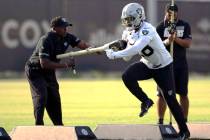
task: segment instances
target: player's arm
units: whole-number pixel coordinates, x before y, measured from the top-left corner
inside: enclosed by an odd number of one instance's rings
[[[128,47],[127,45],[126,49],[120,51],[114,52],[111,50],[106,52],[108,57],[111,59],[120,58],[131,56],[133,56],[139,53],[140,53],[140,52],[142,49],[143,48],[147,45],[148,45],[151,40],[151,38],[147,36],[143,36],[140,38],[133,44],[128,43]]]
[[[126,44],[125,49],[127,46],[127,38],[128,34],[129,34],[127,30],[124,30],[122,36],[122,38],[120,38],[126,42]],[[121,58],[125,61],[127,61],[132,60],[130,59],[134,56],[127,56],[129,57],[125,57]]]

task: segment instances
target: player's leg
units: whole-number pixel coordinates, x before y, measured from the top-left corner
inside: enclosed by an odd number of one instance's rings
[[[30,87],[33,103],[34,112],[35,122],[36,125],[44,125],[43,116],[44,118],[44,111],[46,103],[47,97],[47,92],[45,80],[40,75],[38,71],[39,70],[32,70],[27,67],[26,68],[26,75],[30,85]]]
[[[55,81],[54,84],[50,84],[50,86],[48,88],[48,98],[47,102],[46,107],[47,112],[54,125],[63,125],[62,118],[61,100],[60,98],[59,89],[57,81]]]
[[[157,93],[158,91],[157,96],[158,96],[157,103],[157,108],[158,120],[158,124],[163,124],[164,122],[164,117],[167,106],[165,100],[162,95],[161,92],[162,92],[160,88],[158,86],[157,89]]]
[[[185,119],[185,122],[189,121],[188,120],[189,104],[189,99],[187,95],[186,96],[184,95],[180,95],[180,104],[182,108]]]
[[[164,97],[162,96],[163,94],[161,89],[157,86],[157,93],[158,91],[157,96],[158,96],[157,103],[157,108],[158,120],[158,124],[163,124],[164,123],[164,119],[165,113],[167,107]],[[175,88],[176,90],[176,76],[174,76]]]
[[[148,68],[145,66],[146,65],[140,62],[136,62],[138,63],[134,63],[129,66],[122,75],[122,79],[125,85],[132,94],[138,99],[142,102],[146,101],[147,99],[148,101],[148,97],[147,96],[139,85],[138,82],[138,80],[145,80],[151,78]]]
[[[176,100],[174,84],[173,69],[172,64],[164,68],[156,70],[154,76],[154,78],[156,82],[163,92],[163,95],[169,108],[175,119],[178,125],[180,130],[180,134],[183,134],[190,135],[188,128],[184,120],[184,116],[183,115],[182,110],[177,100]]]
[[[184,117],[185,117],[185,121],[187,122],[189,107],[188,89],[188,84],[189,78],[188,69],[186,68],[182,68],[178,69],[175,69],[176,83],[176,93],[179,94],[180,98],[180,104],[183,111]]]
[[[152,77],[150,69],[148,69],[146,65],[140,62],[136,62],[138,63],[131,64],[122,75],[122,79],[125,85],[128,89],[136,98],[142,102],[141,107],[140,117],[144,116],[144,115],[152,105],[153,103],[153,101],[147,97],[147,96],[140,86],[139,87],[138,80],[143,80],[150,79]]]

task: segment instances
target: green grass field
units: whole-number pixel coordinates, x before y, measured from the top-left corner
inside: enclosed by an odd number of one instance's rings
[[[66,126],[85,125],[89,126],[94,129],[99,124],[156,124],[157,120],[156,109],[156,103],[146,116],[142,118],[138,118],[139,108],[139,103],[128,91],[120,80],[107,80],[103,81],[97,80],[63,80],[59,80],[63,114],[63,120]],[[5,128],[7,131],[11,131],[15,127],[21,125],[34,125],[32,101],[27,80],[23,79],[21,80],[0,80],[0,126]],[[189,113],[189,122],[210,122],[210,79],[200,79],[192,78],[189,83],[190,110]],[[155,83],[152,81],[144,81],[140,83],[144,90],[156,102],[156,88]],[[45,124],[48,125],[53,125],[52,124],[48,117],[47,113],[45,113]],[[166,122],[168,122],[169,116],[167,111],[166,116]]]

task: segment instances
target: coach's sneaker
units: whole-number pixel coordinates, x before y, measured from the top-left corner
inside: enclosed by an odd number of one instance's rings
[[[148,111],[149,108],[154,104],[152,100],[150,99],[146,100],[148,101],[142,103],[141,106],[141,113],[140,111],[139,117],[143,117]]]
[[[180,138],[180,140],[188,140],[188,139],[190,136],[190,132],[188,131],[184,132],[180,132],[179,134]]]

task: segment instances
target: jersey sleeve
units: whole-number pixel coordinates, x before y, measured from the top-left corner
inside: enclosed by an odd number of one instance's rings
[[[77,37],[71,34],[69,34],[67,35],[69,44],[73,47],[77,46],[80,42],[81,40]]]
[[[50,54],[50,43],[48,39],[44,37],[40,38],[40,39],[38,43],[39,51],[39,57],[42,58],[49,58]]]
[[[124,30],[122,36],[122,40],[125,40],[126,42],[127,38],[127,32],[128,31]]]
[[[184,34],[183,38],[186,39],[187,38],[192,39],[191,32],[191,28],[189,24],[187,22],[185,26]]]
[[[114,58],[120,58],[124,57],[133,56],[139,53],[141,53],[141,50],[150,43],[151,39],[151,37],[149,36],[143,36],[141,37],[137,40],[136,41],[134,44],[128,44],[127,48],[121,51],[115,52],[113,52]]]

